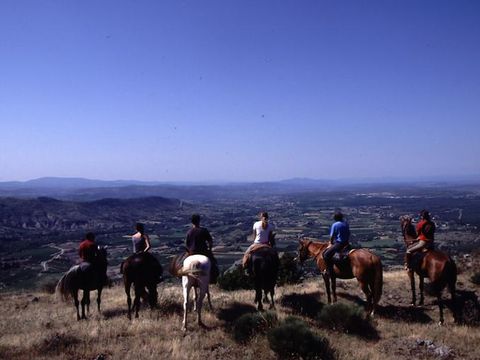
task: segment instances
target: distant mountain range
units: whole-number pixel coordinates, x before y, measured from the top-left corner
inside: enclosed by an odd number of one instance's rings
[[[327,180],[304,178],[296,178],[278,181],[262,182],[237,182],[212,184],[179,182],[173,183],[151,181],[151,182],[132,180],[116,180],[112,181],[75,178],[46,177],[22,182],[18,181],[0,182],[0,197],[9,197],[32,198],[42,196],[66,200],[83,201],[92,201],[104,198],[117,198],[124,199],[156,196],[193,201],[254,197],[265,195],[293,193],[307,191],[363,190],[368,189],[376,190],[403,187],[429,187],[476,186],[480,184],[480,176],[475,176],[432,178],[409,179],[385,178]]]

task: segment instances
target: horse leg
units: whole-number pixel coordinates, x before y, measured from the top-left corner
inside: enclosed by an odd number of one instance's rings
[[[439,291],[439,293],[437,295],[437,299],[440,315],[439,324],[440,326],[444,324],[444,318],[443,303],[441,297],[441,291]]]
[[[187,282],[183,281],[183,294],[184,300],[183,305],[184,313],[182,329],[184,331],[186,331],[187,327],[187,312],[189,297],[190,288],[190,284],[188,284],[188,279]]]
[[[126,282],[125,283],[125,292],[127,296],[128,316],[127,314],[129,320],[131,320],[131,308],[132,302],[130,293],[131,283],[132,282],[128,281]]]
[[[322,273],[322,277],[323,277],[326,290],[327,294],[328,302],[328,304],[331,304],[332,300],[331,302],[330,284],[330,278],[328,274],[326,273]]]
[[[143,284],[139,285],[138,286],[136,282],[134,285],[135,295],[133,303],[133,307],[135,311],[135,318],[138,318],[139,316],[140,300],[142,295],[145,288]]]
[[[269,291],[268,289],[264,289],[264,293],[263,302],[266,303],[270,304],[270,302],[268,297]]]
[[[87,290],[86,302],[87,314],[89,314],[90,297],[90,292],[91,291]]]
[[[257,310],[259,311],[263,311],[262,294],[262,289],[261,287],[257,285],[255,288],[255,303],[257,303]]]
[[[412,294],[412,298],[411,305],[414,306],[416,305],[416,292],[415,285],[414,272],[410,270],[409,272],[408,270],[408,275],[410,279],[411,290]]]
[[[201,319],[201,313],[203,301],[205,297],[206,293],[205,287],[204,289],[205,284],[202,283],[200,287],[198,296],[196,300],[197,306],[196,304],[197,314],[197,321],[199,326],[201,327],[205,327]]]
[[[274,309],[275,308],[274,297],[274,287],[272,287],[269,292],[270,292],[270,293],[271,298],[270,309]]]
[[[336,287],[336,280],[335,275],[332,274],[331,279],[331,286],[333,297],[333,302],[337,302]]]
[[[86,319],[85,312],[85,308],[87,301],[87,290],[83,290],[83,294],[81,302],[81,308],[82,310],[81,319]]]
[[[421,276],[419,278],[419,286],[420,298],[419,305],[422,306],[424,305],[424,278],[425,277]]]
[[[97,291],[97,308],[99,313],[100,313],[100,309],[101,299],[102,288],[100,286]]]
[[[198,291],[197,287],[194,286],[193,288],[194,290],[194,295],[193,310],[194,312],[197,311],[197,305]]]
[[[74,300],[74,304],[76,308],[77,316],[77,320],[79,320],[81,319],[79,311],[79,305],[78,294],[78,290],[74,291],[72,291],[72,296]]]
[[[149,297],[148,301],[151,308],[153,310],[157,304],[157,300],[158,296],[156,285],[155,282],[147,287],[148,291]]]
[[[367,282],[358,280],[360,281],[359,282],[361,289],[365,295],[366,299],[366,311],[368,315],[371,315],[373,312],[373,300],[372,293],[369,287]]]
[[[211,302],[209,289],[208,287],[206,293],[209,306],[209,309],[212,310],[213,310],[213,308]]]

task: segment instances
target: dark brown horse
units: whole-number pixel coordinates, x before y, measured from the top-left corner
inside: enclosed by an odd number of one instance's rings
[[[383,284],[383,272],[381,260],[378,256],[365,249],[359,249],[353,250],[348,254],[349,264],[340,267],[335,264],[334,269],[335,276],[330,279],[329,275],[325,272],[326,265],[322,255],[329,244],[328,242],[321,242],[304,239],[299,241],[300,245],[299,250],[299,259],[302,264],[308,257],[313,257],[318,268],[322,273],[326,289],[328,299],[328,303],[331,303],[331,291],[333,295],[334,302],[337,302],[336,289],[336,278],[347,279],[356,278],[360,286],[366,297],[367,305],[366,309],[368,314],[373,316],[377,305],[381,297]]]
[[[270,307],[271,309],[275,307],[274,298],[274,291],[277,281],[280,262],[277,251],[273,248],[267,246],[254,250],[251,254],[251,258],[248,264],[250,277],[252,278],[255,291],[255,302],[259,311],[263,311],[263,302],[270,303]],[[262,302],[262,290],[265,295]],[[268,295],[270,295],[270,300],[268,299]]]
[[[97,308],[100,313],[101,296],[102,290],[107,282],[107,253],[106,248],[98,246],[93,263],[86,262],[76,265],[69,269],[62,277],[59,281],[56,287],[56,291],[64,301],[73,298],[77,314],[77,320],[86,319],[85,310],[85,306],[89,313],[90,297],[90,291],[94,290],[98,290],[97,299]],[[78,290],[83,290],[83,296],[81,302],[81,317],[79,310]]]
[[[446,254],[440,251],[434,250],[427,250],[424,257],[418,264],[414,264],[413,268],[407,272],[410,279],[412,295],[412,305],[416,306],[416,298],[414,272],[419,276],[419,284],[420,298],[419,305],[424,305],[424,277],[428,278],[434,294],[436,296],[440,314],[440,324],[444,323],[443,308],[443,304],[441,300],[442,291],[447,285],[451,294],[452,302],[454,302],[457,276],[457,269],[453,260]],[[406,246],[408,247],[417,241],[417,234],[410,215],[400,217],[402,233]]]
[[[140,298],[145,294],[147,295],[149,304],[151,308],[155,307],[157,303],[157,285],[162,279],[163,268],[155,257],[146,251],[141,253],[133,254],[124,261],[121,266],[121,272],[123,275],[125,290],[127,296],[128,318],[131,319],[131,311],[135,310],[135,316],[137,319],[140,305]],[[130,289],[132,284],[134,284],[135,295],[132,308],[132,302],[130,294]],[[148,293],[145,292],[145,287],[148,291]]]

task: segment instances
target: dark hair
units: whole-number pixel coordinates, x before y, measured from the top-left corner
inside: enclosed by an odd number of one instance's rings
[[[136,227],[135,225],[136,230],[142,234],[143,235],[145,231],[144,228],[144,224],[142,223],[136,223]]]
[[[200,216],[199,214],[193,214],[191,217],[191,223],[197,226],[199,226],[201,217]]]
[[[268,219],[269,217],[268,212],[262,212],[261,211],[260,216],[265,218]]]
[[[421,218],[422,218],[426,220],[430,220],[431,219],[430,214],[427,210],[423,209],[420,213]]]
[[[85,234],[85,239],[92,241],[95,241],[95,234],[93,232],[89,232]]]
[[[334,214],[334,217],[333,217],[335,221],[342,221],[343,219],[343,215],[340,211],[336,211]]]

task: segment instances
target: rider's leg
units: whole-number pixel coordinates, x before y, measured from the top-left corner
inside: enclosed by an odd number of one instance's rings
[[[325,262],[326,266],[326,270],[329,275],[332,276],[334,275],[333,266],[333,259],[332,259],[335,253],[339,251],[343,246],[339,243],[334,243],[333,245],[326,249],[324,253],[323,254],[323,258]]]
[[[422,240],[421,240],[407,248],[407,250],[405,256],[405,266],[406,270],[410,269],[410,262],[413,253],[420,251],[424,248],[427,247],[428,243]]]

